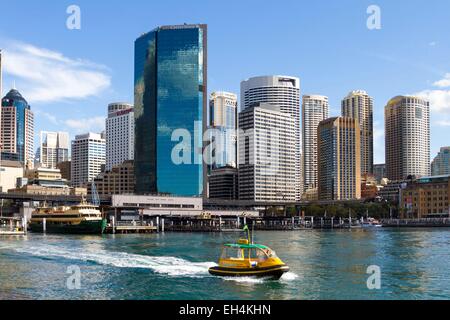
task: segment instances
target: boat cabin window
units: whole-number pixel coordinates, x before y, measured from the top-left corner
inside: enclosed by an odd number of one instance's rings
[[[244,251],[245,250],[240,248],[234,247],[224,247],[222,252],[221,259],[232,259],[241,260],[245,258]]]

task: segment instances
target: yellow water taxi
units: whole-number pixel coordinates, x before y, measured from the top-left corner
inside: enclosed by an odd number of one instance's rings
[[[273,250],[268,247],[263,245],[250,243],[250,236],[249,239],[241,239],[235,244],[225,244],[218,265],[209,269],[209,273],[216,276],[229,277],[267,277],[273,279],[279,279],[282,275],[290,270],[288,266],[279,258]]]

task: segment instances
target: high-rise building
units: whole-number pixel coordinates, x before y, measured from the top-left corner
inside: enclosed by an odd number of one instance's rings
[[[381,183],[381,180],[387,177],[386,174],[386,165],[384,164],[374,164],[374,176],[378,183]]]
[[[317,188],[317,131],[319,123],[329,117],[329,106],[328,97],[319,95],[304,95],[302,105],[302,124],[303,136],[302,134],[303,161],[304,191]]]
[[[243,200],[264,201],[274,201],[283,202],[296,200],[296,182],[295,169],[296,157],[295,146],[296,142],[295,129],[295,120],[290,114],[282,112],[280,107],[269,104],[259,103],[239,113],[239,158],[238,162],[239,172],[239,198]]]
[[[450,175],[450,147],[441,147],[440,151],[436,157],[434,159],[431,165],[431,172],[432,176],[449,175]]]
[[[12,89],[2,100],[1,125],[1,136],[2,158],[10,160],[16,160],[26,165],[34,161],[34,116],[28,103],[16,89]]]
[[[207,119],[207,25],[181,25],[160,27],[139,37],[135,43],[135,160],[136,190],[137,194],[162,193],[183,196],[196,196],[203,195],[207,172],[202,159],[203,148],[202,135],[206,131]]]
[[[65,132],[50,132],[42,131],[40,135],[39,160],[40,165],[45,168],[52,169],[56,169],[58,163],[64,162],[69,160],[69,133]]]
[[[369,174],[373,174],[374,155],[373,140],[373,98],[369,96],[366,91],[361,90],[350,92],[342,102],[342,116],[356,119],[359,124],[361,132],[361,175]]]
[[[104,138],[101,134],[91,133],[81,135],[77,135],[72,142],[71,173],[71,185],[74,187],[85,187],[95,178],[101,173],[102,169],[106,162],[106,143]]]
[[[227,167],[223,167],[212,170],[211,174],[209,177],[209,198],[213,199],[232,200],[238,200],[238,170],[234,167],[229,166]]]
[[[244,81],[241,84],[241,110],[245,110],[246,108],[250,107],[256,103],[267,103],[280,107],[281,112],[289,114],[294,120],[294,134],[296,141],[294,146],[295,154],[295,176],[296,200],[300,200],[303,190],[302,171],[302,167],[300,117],[300,79],[295,77],[283,76],[264,76],[260,77],[254,77]]]
[[[210,95],[209,110],[209,129],[214,129],[215,135],[220,141],[216,141],[217,147],[213,156],[215,160],[211,167],[214,168],[218,168],[227,166],[236,167],[237,159],[237,104],[237,97],[235,94],[226,92],[214,92]]]
[[[106,170],[110,171],[114,167],[121,164],[125,161],[134,159],[134,111],[132,105],[125,103],[111,103],[108,107],[108,116],[106,120]]]
[[[408,96],[399,96],[390,100],[385,108],[385,131],[386,164],[387,178],[390,180],[402,180],[411,175],[420,177],[429,175],[430,171],[430,112],[429,102],[421,98]]]
[[[335,117],[324,120],[320,123],[318,129],[318,196],[319,200],[345,200],[360,199],[361,195],[360,136],[360,128],[356,119],[341,117]]]

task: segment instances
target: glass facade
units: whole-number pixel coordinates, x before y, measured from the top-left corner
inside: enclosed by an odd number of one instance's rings
[[[5,157],[9,159],[14,159],[23,163],[25,163],[26,147],[26,127],[26,110],[30,110],[30,107],[27,102],[17,90],[13,89],[2,99],[2,107],[15,107],[16,127],[16,136],[15,140],[16,144],[16,155],[9,154],[9,157],[5,152]]]
[[[184,25],[161,27],[137,39],[135,45],[135,158],[136,190],[137,194],[164,193],[181,196],[198,196],[203,194],[204,168],[202,159],[204,123],[206,112],[206,25]],[[190,141],[183,141],[186,145],[190,145],[190,159],[188,163],[177,164],[173,162],[172,157],[173,150],[182,140],[172,141],[172,133],[178,129],[187,130],[190,135]],[[183,158],[188,158],[183,154]]]

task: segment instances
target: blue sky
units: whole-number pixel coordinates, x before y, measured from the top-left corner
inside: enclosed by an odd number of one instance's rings
[[[322,94],[329,96],[332,115],[339,115],[340,100],[351,90],[364,89],[375,98],[375,158],[377,163],[384,162],[384,128],[383,109],[389,99],[400,94],[421,94],[432,101],[432,158],[441,146],[449,145],[450,113],[450,2],[446,0],[421,1],[417,0],[373,1],[357,0],[276,1],[233,0],[223,1],[203,0],[127,1],[75,0],[71,1],[39,0],[0,0],[3,14],[0,20],[0,48],[5,50],[4,94],[15,80],[17,89],[29,100],[36,115],[36,137],[40,130],[64,130],[74,134],[103,129],[107,103],[117,101],[133,101],[133,47],[135,38],[159,25],[190,23],[207,23],[209,28],[208,40],[209,52],[209,91],[224,90],[239,93],[240,81],[252,76],[274,74],[293,75],[301,78],[302,94]],[[81,30],[66,29],[67,7],[74,4],[81,8]],[[381,10],[381,30],[369,30],[366,25],[368,5],[377,4]]]

